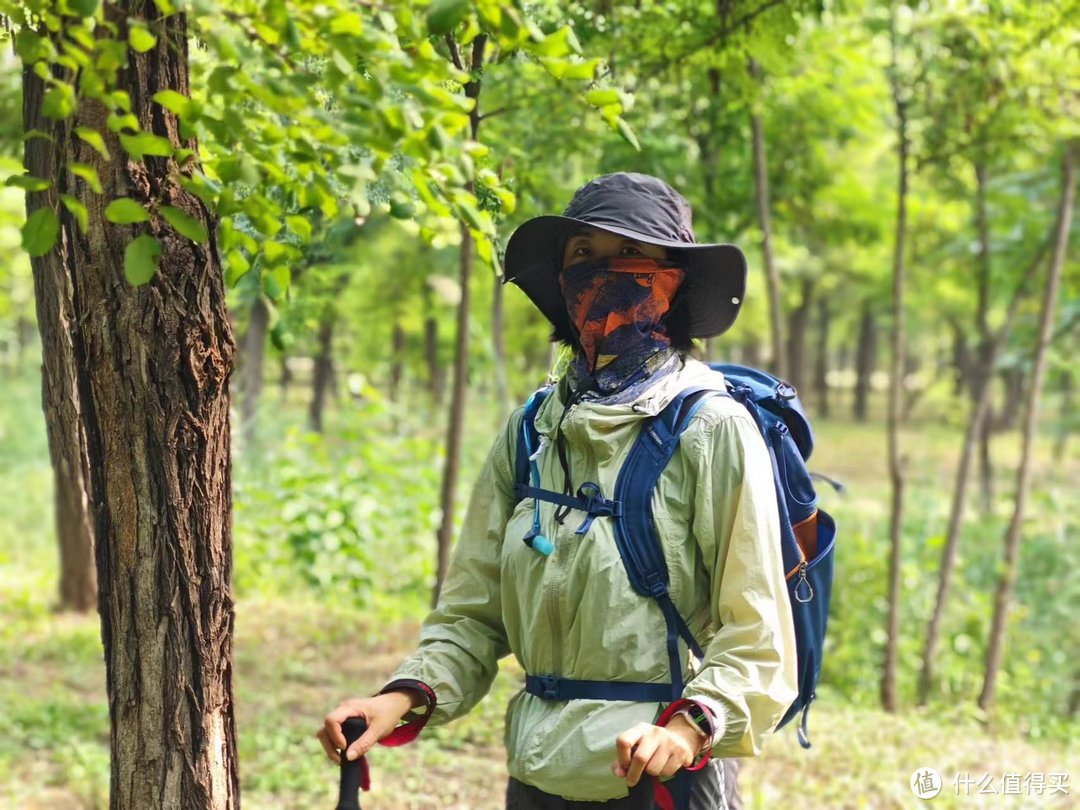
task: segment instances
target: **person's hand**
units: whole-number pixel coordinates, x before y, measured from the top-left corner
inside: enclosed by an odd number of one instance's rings
[[[316,734],[329,759],[337,765],[341,764],[339,750],[346,748],[346,740],[342,731],[342,723],[350,717],[361,717],[367,722],[367,731],[346,750],[346,759],[355,760],[365,755],[377,742],[390,734],[398,725],[402,718],[412,710],[423,703],[423,697],[417,690],[405,689],[385,693],[371,698],[346,700],[326,716],[323,726]]]
[[[677,715],[664,727],[643,723],[637,725],[620,735],[616,742],[617,757],[611,768],[616,777],[625,778],[629,787],[635,786],[640,780],[643,773],[659,777],[673,776],[679,769],[692,764],[706,739],[705,735],[684,717]]]

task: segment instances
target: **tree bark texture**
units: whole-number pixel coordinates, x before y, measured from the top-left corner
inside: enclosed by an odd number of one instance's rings
[[[1008,615],[1017,574],[1021,530],[1030,487],[1031,467],[1042,386],[1046,368],[1048,349],[1051,340],[1056,304],[1068,243],[1076,191],[1076,142],[1070,142],[1066,147],[1062,170],[1062,198],[1058,216],[1056,237],[1041,306],[1038,333],[1026,397],[1021,458],[1017,472],[1016,491],[1013,513],[1004,541],[1004,564],[995,594],[994,611],[987,652],[984,682],[977,704],[986,712],[993,704],[998,673],[1003,655]]]
[[[437,537],[437,574],[431,602],[436,605],[449,563],[453,531],[457,481],[459,471],[466,395],[466,381],[468,365],[469,327],[471,298],[470,291],[473,260],[473,246],[471,232],[463,222],[460,227],[461,237],[459,272],[460,298],[457,315],[454,367],[450,412],[447,430],[446,458],[441,491],[441,519]],[[480,121],[479,106],[480,80],[467,82],[463,92],[477,102],[470,114],[472,139],[477,138]],[[483,34],[474,38],[470,68],[475,73],[482,65],[487,38]],[[465,69],[452,36],[447,37],[456,68]],[[474,190],[471,180],[466,186],[469,193]]]
[[[772,370],[776,377],[784,378],[788,371],[785,366],[782,314],[783,310],[779,274],[772,255],[772,235],[766,149],[761,115],[751,114],[751,122],[753,155],[755,175],[755,197],[759,222],[762,233],[762,255],[766,278],[769,303],[772,356]],[[751,75],[760,83],[762,74],[756,62],[751,59],[749,64]]]
[[[898,165],[897,217],[894,244],[892,306],[893,311],[890,384],[887,421],[888,441],[888,461],[891,490],[890,523],[889,527],[890,549],[887,636],[881,690],[882,705],[887,712],[897,711],[896,681],[898,657],[904,497],[904,469],[899,432],[901,415],[906,351],[905,329],[905,246],[907,231],[908,156],[907,107],[902,95],[896,62],[898,45],[894,18],[890,27],[893,62],[890,73],[892,94],[897,118]]]
[[[51,205],[62,220],[59,241],[37,270],[45,279],[36,294],[46,296],[70,287],[70,330],[79,424],[87,444],[83,462],[95,535],[101,624],[111,725],[111,810],[158,808],[231,810],[239,804],[232,680],[232,636],[229,391],[234,349],[211,218],[198,199],[183,190],[173,176],[180,170],[171,159],[128,160],[118,138],[105,127],[107,109],[84,99],[75,115],[59,123],[40,115],[44,84],[30,69],[24,73],[26,128],[48,131],[56,140],[27,140],[26,163],[38,175],[55,179],[58,191],[72,194],[88,207],[89,228],[84,235],[50,190],[32,199],[29,205]],[[158,44],[143,55],[132,53],[117,82],[132,98],[132,111],[145,129],[193,150],[195,141],[180,142],[175,118],[150,99],[163,88],[189,94],[186,19],[182,13],[163,18],[152,4],[107,4],[104,14],[124,41],[130,18],[153,18]],[[208,226],[209,243],[198,245],[172,231],[159,217],[135,226],[114,226],[103,217],[106,203],[120,196],[178,207]],[[137,288],[128,285],[122,268],[125,245],[139,232],[153,233],[161,243],[160,265],[154,280]],[[72,160],[95,166],[104,188],[100,196],[60,168]],[[70,132],[77,125],[100,131],[113,157],[110,163]],[[38,303],[59,310],[61,302]]]
[[[866,422],[868,417],[868,401],[872,375],[875,369],[877,352],[877,323],[871,302],[868,298],[863,304],[856,349],[856,379],[853,402],[853,418],[858,422]]]
[[[31,259],[34,282],[38,326],[42,352],[42,402],[53,474],[54,498],[54,519],[58,544],[60,574],[58,591],[60,608],[82,612],[91,611],[97,604],[97,574],[94,559],[94,543],[86,476],[86,438],[80,418],[80,396],[73,334],[76,330],[72,283],[58,250]],[[32,176],[55,179],[62,156],[58,146],[45,143],[43,139],[31,139],[25,149],[25,167]],[[35,86],[25,85],[24,112],[27,130],[32,129],[39,117],[42,90],[40,80],[34,75]],[[27,214],[52,203],[47,192],[32,192],[27,195]]]
[[[243,338],[241,368],[241,430],[246,448],[252,447],[258,440],[258,408],[263,385],[266,340],[269,327],[270,311],[261,293],[255,299],[250,307],[248,328]]]

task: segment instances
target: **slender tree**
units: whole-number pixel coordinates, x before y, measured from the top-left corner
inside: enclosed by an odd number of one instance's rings
[[[1021,457],[1017,472],[1015,501],[1012,517],[1004,538],[1004,559],[994,601],[994,610],[987,651],[983,686],[977,704],[985,711],[989,710],[994,700],[997,676],[1002,660],[1008,614],[1017,573],[1021,531],[1030,487],[1031,467],[1042,386],[1046,368],[1048,348],[1051,340],[1058,293],[1067,250],[1076,192],[1076,157],[1078,142],[1072,140],[1066,145],[1062,168],[1062,193],[1054,245],[1040,311],[1038,333],[1026,397]]]

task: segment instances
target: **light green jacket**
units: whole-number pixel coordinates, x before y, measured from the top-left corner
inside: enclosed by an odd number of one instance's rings
[[[597,517],[585,537],[574,535],[585,514],[573,510],[560,527],[553,519],[554,505],[541,502],[541,527],[556,549],[546,558],[522,542],[532,525],[534,500],[513,498],[514,456],[522,410],[518,408],[496,440],[476,482],[438,604],[423,624],[418,651],[403,662],[393,678],[417,678],[433,688],[438,700],[432,723],[447,722],[467,713],[489,691],[499,659],[512,651],[527,673],[575,679],[670,682],[665,621],[656,603],[633,592],[615,542],[611,518]],[[720,723],[712,751],[714,756],[752,756],[797,695],[795,637],[780,551],[778,514],[768,450],[747,412],[731,398],[710,398],[692,419],[653,494],[654,516],[669,568],[673,601],[704,649],[705,659],[694,674],[688,653],[684,695],[712,707]],[[602,801],[627,795],[626,782],[612,775],[616,736],[638,723],[655,721],[662,704],[585,700],[547,702],[521,691],[509,701],[505,737],[510,775],[541,790],[575,800]],[[722,375],[689,358],[680,370],[661,379],[634,402],[610,406],[585,401],[572,407],[562,423],[574,491],[585,481],[595,482],[611,498],[619,470],[646,417],[656,414],[683,388],[705,381],[722,384]],[[552,439],[568,394],[563,384],[542,405],[535,422],[539,433]],[[538,456],[542,488],[563,491],[562,469],[553,443]]]

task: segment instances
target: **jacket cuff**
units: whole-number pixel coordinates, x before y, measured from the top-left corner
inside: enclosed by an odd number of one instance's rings
[[[711,698],[704,696],[698,696],[693,698],[688,699],[703,709],[710,720],[712,724],[712,731],[710,747],[715,746],[722,738],[726,730],[726,717],[723,706],[717,701]]]
[[[424,682],[414,679],[403,678],[394,680],[384,686],[377,694],[384,694],[391,691],[398,691],[407,689],[419,692],[424,699],[426,705],[423,714],[418,714],[415,710],[410,712],[406,717],[412,717],[403,724],[399,726],[386,737],[379,744],[392,747],[406,744],[416,739],[431,717],[437,704],[437,700],[434,690]]]

